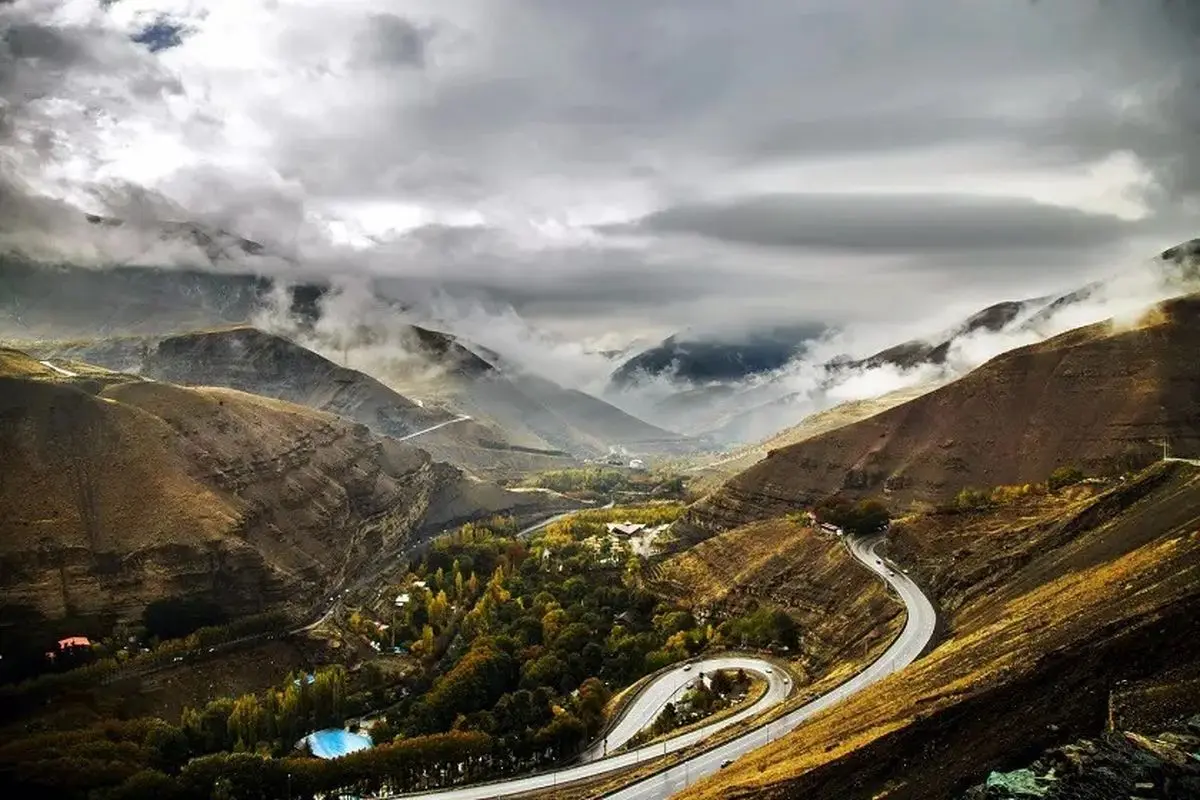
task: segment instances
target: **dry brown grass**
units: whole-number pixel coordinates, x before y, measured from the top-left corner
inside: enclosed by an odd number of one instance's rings
[[[23,352],[6,348],[0,348],[0,376],[9,377],[36,377],[53,374],[54,372]]]
[[[656,571],[653,589],[693,607],[713,608],[723,615],[742,612],[756,604],[778,605],[796,617],[802,631],[802,658],[805,673],[822,674],[837,663],[865,654],[886,638],[890,622],[903,616],[901,606],[886,590],[882,582],[859,564],[837,539],[802,524],[786,520],[771,520],[730,531],[708,540],[664,562]]]
[[[696,477],[690,487],[695,492],[705,492],[713,490],[729,477],[749,468],[764,458],[769,451],[793,445],[869,418],[936,389],[940,384],[933,382],[894,391],[878,397],[845,402],[828,409],[810,415],[797,424],[777,433],[762,441],[735,451],[732,455],[695,470]]]
[[[790,736],[753,754],[694,788],[687,797],[840,797],[936,798],[949,796],[962,781],[998,765],[1015,750],[1048,742],[1056,737],[1090,733],[1105,718],[1106,687],[1119,676],[1137,676],[1200,658],[1192,605],[1200,594],[1200,472],[1190,468],[1162,468],[1146,474],[1136,500],[1114,504],[1111,494],[1046,510],[1040,526],[1025,529],[1041,546],[1026,559],[996,564],[1004,580],[972,590],[960,588],[959,608],[952,614],[953,635],[922,660],[802,726]],[[955,570],[935,560],[925,566],[929,574]]]
[[[533,508],[546,502],[541,496],[509,495],[492,485],[465,481],[455,469],[434,463],[419,449],[371,436],[366,427],[302,406],[227,389],[182,387],[79,367],[80,378],[62,376],[22,354],[0,350],[0,447],[6,461],[0,475],[0,601],[10,608],[26,607],[48,619],[90,620],[113,612],[120,617],[135,617],[147,602],[166,596],[204,594],[225,604],[231,612],[255,612],[282,602],[305,608],[317,591],[400,547],[425,528],[518,506]],[[91,635],[107,631],[100,620]]]

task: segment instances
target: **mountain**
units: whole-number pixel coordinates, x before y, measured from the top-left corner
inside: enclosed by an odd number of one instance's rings
[[[923,385],[894,391],[874,398],[845,402],[805,417],[801,422],[752,445],[742,447],[723,457],[700,465],[690,470],[698,476],[690,487],[697,491],[716,487],[722,481],[752,466],[777,449],[802,442],[819,435],[866,419],[931,391],[933,387]]]
[[[133,619],[152,600],[174,597],[215,603],[231,616],[279,607],[305,612],[314,601],[415,542],[454,523],[493,514],[537,511],[551,501],[541,494],[513,493],[468,477],[417,448],[372,433],[363,425],[293,404],[223,388],[190,388],[121,374],[73,361],[42,363],[16,350],[0,350],[0,449],[6,461],[0,475],[0,608],[0,635],[9,625],[100,630],[114,619]]]
[[[1015,346],[1041,340],[1074,327],[1103,319],[1114,312],[1125,313],[1132,298],[1146,298],[1142,302],[1184,294],[1200,288],[1200,240],[1193,240],[1161,252],[1141,268],[1093,282],[1066,293],[998,303],[978,311],[950,328],[921,339],[907,340],[865,357],[843,356],[797,370],[786,368],[743,385],[712,383],[660,398],[645,416],[654,422],[660,413],[675,420],[679,430],[727,445],[762,440],[837,401],[837,387],[863,382],[906,391],[930,390],[980,364],[986,355],[997,354]],[[796,380],[796,372],[809,387],[799,392],[789,388]],[[858,396],[870,400],[869,391]]]
[[[576,464],[565,452],[520,446],[508,441],[505,432],[440,407],[428,407],[412,400],[365,373],[342,366],[286,338],[246,326],[234,326],[160,337],[120,337],[83,342],[41,342],[26,349],[46,358],[72,358],[153,379],[180,384],[225,387],[292,402],[363,423],[376,434],[404,439],[410,437],[437,460],[446,461],[489,478],[513,477],[532,470],[561,468]],[[459,368],[470,372],[477,357],[446,342],[436,333],[417,329],[430,352],[443,359],[462,357]]]
[[[953,497],[960,489],[1040,481],[1061,464],[1075,464],[1089,472],[1107,472],[1154,457],[1162,449],[1156,442],[1166,437],[1178,454],[1200,457],[1200,374],[1195,367],[1195,354],[1200,346],[1200,295],[1192,295],[1156,305],[1136,326],[1122,326],[1110,321],[1081,328],[998,356],[961,379],[870,418],[778,450],[729,481],[691,511],[687,525],[694,536],[793,509],[836,491],[856,495],[885,495],[899,509],[913,501],[938,502]]]
[[[727,340],[716,338],[687,338],[685,334],[676,334],[628,359],[615,370],[610,379],[613,388],[624,389],[647,379],[668,378],[689,384],[701,384],[718,381],[736,381],[778,369],[806,351],[808,343],[821,337],[828,330],[821,324],[806,324],[754,332]]]
[[[1007,327],[1023,314],[1031,309],[1050,305],[1050,298],[1040,298],[1035,300],[1007,301],[995,304],[975,313],[948,331],[936,336],[931,340],[911,340],[885,349],[864,359],[847,361],[839,359],[830,365],[840,369],[870,369],[888,365],[906,369],[912,369],[925,364],[945,364],[951,347],[957,339],[981,331],[998,332]],[[1054,303],[1063,303],[1065,299],[1061,298]]]
[[[388,384],[409,395],[433,398],[478,420],[489,422],[504,432],[510,440],[524,447],[563,451],[579,457],[592,457],[622,448],[642,453],[689,452],[700,446],[696,440],[646,422],[595,396],[562,386],[549,379],[521,370],[486,348],[449,334],[409,325],[407,332],[395,346],[411,358],[389,360],[373,365],[370,370]],[[352,358],[356,355],[353,347],[347,351]]]
[[[496,475],[564,467],[563,456],[595,456],[623,446],[649,453],[696,449],[695,440],[644,422],[606,402],[514,368],[484,344],[466,342],[451,334],[389,318],[333,331],[317,325],[329,287],[319,282],[294,284],[236,273],[125,267],[92,270],[73,266],[39,264],[15,257],[0,257],[0,339],[21,347],[76,355],[115,369],[140,371],[145,354],[138,347],[155,347],[165,337],[208,330],[232,326],[239,329],[268,309],[278,310],[277,295],[286,290],[286,322],[278,327],[344,362],[349,358],[393,391],[476,418],[477,426],[452,425],[421,443],[433,449],[438,441],[447,448],[437,455],[485,472],[495,465]],[[331,387],[296,383],[300,379],[285,375],[263,380],[250,375],[203,378],[184,354],[201,343],[186,338],[174,340],[182,349],[172,367],[159,360],[165,376],[188,383],[242,386],[270,395],[345,413]],[[377,398],[367,404],[393,407],[400,419],[421,417],[409,401],[378,401],[378,388],[359,383],[356,390]],[[386,422],[375,430],[392,435],[413,431],[407,423]],[[262,365],[291,363],[290,355],[261,351]],[[316,365],[316,385],[333,378],[328,364]],[[43,344],[49,339],[57,349],[65,339],[79,340],[68,349],[50,351]],[[379,296],[380,306],[401,313],[400,303]],[[153,338],[154,342],[129,342],[129,336]],[[368,410],[368,425],[382,422]]]
[[[263,305],[275,285],[271,279],[250,275],[184,269],[174,270],[137,267],[115,267],[101,270],[65,265],[48,265],[6,255],[0,257],[0,337],[24,339],[78,337],[97,337],[127,334],[159,334],[246,321]]]

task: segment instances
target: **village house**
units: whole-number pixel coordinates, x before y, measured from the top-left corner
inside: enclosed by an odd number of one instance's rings
[[[608,533],[624,536],[633,536],[643,531],[647,526],[642,523],[635,523],[628,521],[622,523],[607,523],[606,526]]]
[[[89,648],[93,645],[87,637],[79,636],[67,637],[58,641],[56,650],[46,652],[46,657],[51,660],[54,660],[58,654],[69,650],[73,648]]]

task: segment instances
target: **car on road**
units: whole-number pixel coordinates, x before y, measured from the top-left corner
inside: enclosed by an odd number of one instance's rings
[[[724,769],[733,763],[733,759],[726,759],[720,763],[720,769]]]
[[[767,674],[773,674],[773,668],[769,667],[767,667],[765,671],[766,671]]]
[[[878,558],[874,560],[877,565],[882,565],[882,563],[883,563],[881,559]]]
[[[896,573],[892,570],[889,569],[887,573],[889,577],[895,577]]]
[[[686,672],[691,670],[693,665],[689,664],[685,664],[682,670]]]

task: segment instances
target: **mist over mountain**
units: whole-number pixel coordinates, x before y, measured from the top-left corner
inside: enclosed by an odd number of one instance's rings
[[[714,335],[708,338],[686,333],[676,334],[628,359],[612,374],[611,383],[615,388],[625,388],[647,378],[669,377],[683,383],[701,384],[716,381],[736,381],[776,370],[803,354],[811,341],[818,339],[827,332],[826,326],[819,324],[802,324],[746,333],[725,341]]]

